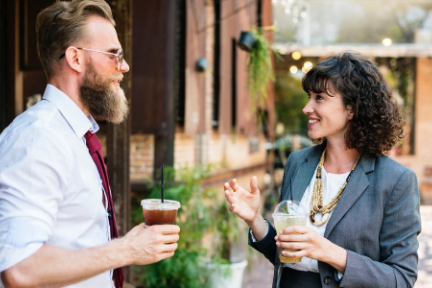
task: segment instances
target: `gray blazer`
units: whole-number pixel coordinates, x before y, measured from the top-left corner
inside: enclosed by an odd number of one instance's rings
[[[413,171],[386,156],[374,158],[363,155],[351,177],[346,188],[327,225],[324,236],[332,242],[346,249],[348,253],[346,270],[342,279],[338,279],[336,270],[326,263],[318,262],[319,273],[303,272],[285,268],[281,269],[280,287],[308,288],[321,287],[413,287],[417,277],[418,249],[419,245],[417,237],[421,230],[419,203],[419,194],[416,176]],[[293,152],[287,162],[281,191],[280,200],[289,198],[291,179],[294,200],[300,201],[309,183],[318,164],[324,145],[319,145]],[[269,231],[265,238],[257,242],[253,242],[249,234],[249,245],[262,253],[275,267],[275,274],[272,287],[276,287],[276,280],[279,267],[279,260],[274,239],[277,231],[269,224]]]

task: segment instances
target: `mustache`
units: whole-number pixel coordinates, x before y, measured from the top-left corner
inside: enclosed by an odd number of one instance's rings
[[[121,74],[122,75],[114,75],[110,76],[110,80],[115,81],[122,82],[124,78],[125,77]]]

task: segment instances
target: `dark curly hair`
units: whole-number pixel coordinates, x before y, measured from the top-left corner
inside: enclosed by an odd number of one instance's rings
[[[343,54],[329,58],[319,63],[306,73],[302,81],[302,86],[305,92],[310,94],[310,92],[319,93],[328,92],[330,88],[341,94],[342,94],[345,107],[351,105],[354,115],[351,121],[345,136],[345,143],[348,148],[353,148],[362,153],[377,157],[388,151],[403,138],[403,130],[404,122],[399,107],[394,98],[391,90],[376,66],[371,62],[354,53],[345,52]]]

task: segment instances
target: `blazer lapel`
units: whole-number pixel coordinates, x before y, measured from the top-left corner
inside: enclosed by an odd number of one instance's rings
[[[300,202],[309,184],[317,166],[321,155],[323,150],[324,150],[325,146],[321,145],[321,147],[316,147],[320,149],[314,149],[312,154],[306,156],[304,160],[299,166],[298,170],[293,174],[292,183],[293,195],[293,199]],[[286,194],[287,199],[290,197]],[[291,185],[288,182],[287,185]]]
[[[374,170],[375,162],[375,158],[371,158],[366,156],[362,156],[361,160],[352,175],[338,203],[333,212],[327,225],[326,230],[324,235],[327,239],[335,226],[353,205],[366,189],[370,185],[366,174]]]

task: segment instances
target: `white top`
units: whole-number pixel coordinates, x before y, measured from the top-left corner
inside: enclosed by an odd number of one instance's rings
[[[96,132],[99,128],[91,116],[87,117],[77,105],[64,93],[52,85],[48,85],[41,101],[17,117],[10,126],[6,128],[0,136],[0,272],[9,268],[36,252],[44,243],[73,250],[87,248],[106,244],[110,239],[108,217],[102,201],[103,194],[101,178],[85,144],[84,134],[89,130]],[[112,280],[112,271],[107,271],[80,283],[66,287],[81,288],[92,288],[96,287],[109,288],[114,287]]]
[[[344,182],[345,182],[350,172],[342,174],[334,174],[326,172],[324,166],[322,168],[322,178],[321,176],[323,187],[323,204],[326,205],[336,196]],[[296,270],[303,271],[314,272],[319,273],[318,266],[318,261],[307,257],[302,257],[302,261],[297,263],[284,263],[283,266],[285,267],[289,267]],[[316,177],[317,169],[316,169],[312,178],[306,190],[300,203],[309,213],[310,210],[311,198],[313,194],[313,190]],[[328,221],[321,226],[317,226],[313,225],[308,217],[306,226],[312,228],[322,236],[324,236],[325,231]],[[320,220],[320,214],[315,216],[315,220]],[[333,211],[329,213],[330,218],[333,212]]]

